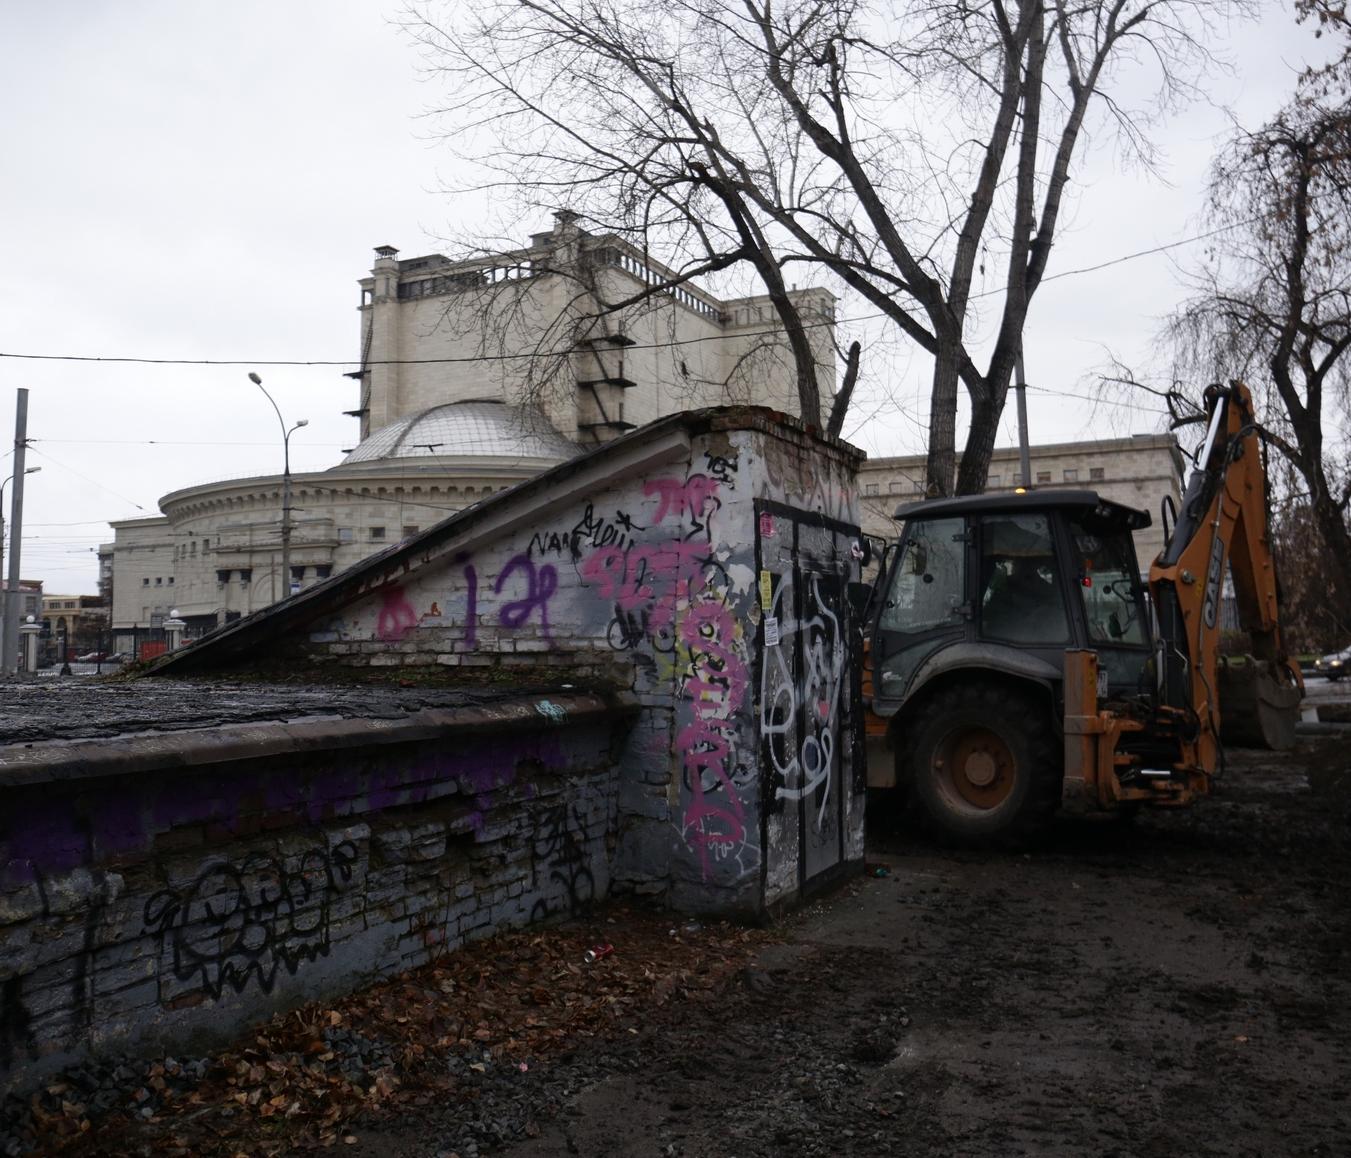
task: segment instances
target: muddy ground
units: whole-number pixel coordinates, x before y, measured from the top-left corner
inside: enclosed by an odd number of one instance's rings
[[[1220,796],[1189,811],[1114,824],[1063,821],[1036,852],[958,852],[928,843],[873,808],[868,873],[766,933],[698,927],[661,916],[629,921],[597,913],[576,928],[522,934],[463,950],[442,967],[388,983],[317,1017],[328,1046],[391,1057],[460,1017],[448,1050],[377,1070],[369,1059],[353,1064],[371,1088],[366,1101],[321,1126],[304,1113],[246,1103],[243,1072],[276,1060],[280,1108],[312,1066],[291,1014],[235,1053],[199,1064],[215,1076],[144,1121],[113,1115],[51,1153],[280,1154],[322,1145],[371,1158],[602,1156],[957,1155],[981,1156],[1348,1155],[1351,1144],[1351,741],[1329,737],[1287,756],[1231,752]],[[579,969],[580,950],[599,936],[616,942],[615,958]],[[432,1008],[440,993],[472,995],[472,1016]],[[564,979],[567,994],[530,989],[532,974]],[[502,1030],[521,1004],[537,1000],[533,1014]],[[401,1032],[404,1048],[380,1043]]]
[[[558,1155],[1066,1155],[1346,1155],[1351,1150],[1351,743],[1331,738],[1288,757],[1232,752],[1220,797],[1194,810],[1121,824],[1060,823],[1043,849],[1027,854],[953,852],[877,822],[869,862],[886,867],[792,919],[784,942],[769,946],[711,1002],[674,1004],[653,1013],[639,1032],[589,1047],[549,1067],[546,1100],[528,1120],[533,1135],[486,1144],[465,1133],[461,1107],[363,1130],[354,1153],[408,1156],[492,1153],[522,1158]]]

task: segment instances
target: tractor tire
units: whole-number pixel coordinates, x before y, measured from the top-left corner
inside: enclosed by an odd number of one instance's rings
[[[1023,842],[1045,830],[1060,805],[1064,754],[1045,702],[997,683],[975,681],[942,689],[921,704],[903,726],[907,740],[904,758],[912,797],[930,828],[940,836],[962,843]]]

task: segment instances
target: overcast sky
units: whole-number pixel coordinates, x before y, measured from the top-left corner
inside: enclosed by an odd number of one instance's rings
[[[3,160],[5,273],[0,282],[0,353],[238,361],[233,367],[0,359],[0,445],[10,447],[15,387],[30,389],[28,465],[43,469],[28,478],[22,574],[44,580],[49,593],[96,590],[95,545],[112,537],[106,521],[156,514],[159,495],[197,482],[281,471],[277,416],[246,374],[256,367],[289,421],[310,419],[292,439],[293,470],[325,469],[355,442],[355,386],[338,367],[267,366],[265,362],[353,360],[358,352],[357,280],[369,270],[374,245],[393,244],[407,257],[438,250],[437,237],[475,221],[479,206],[444,196],[449,160],[420,116],[438,97],[418,73],[418,57],[392,22],[398,5],[377,0],[117,0],[5,5],[0,156]],[[1226,124],[1222,105],[1253,126],[1281,104],[1314,41],[1281,4],[1270,3],[1259,23],[1235,27],[1224,45],[1237,73],[1214,80],[1212,102],[1171,120],[1158,137],[1166,181],[1121,170],[1107,147],[1094,149],[1079,173],[1080,199],[1051,259],[1053,276],[1195,234],[1206,165]],[[1159,320],[1181,293],[1174,263],[1188,260],[1187,248],[1047,283],[1034,303],[1026,345],[1029,380],[1047,391],[1029,396],[1033,442],[1159,429],[1157,414],[1078,401],[1108,349],[1142,366],[1153,348]],[[917,427],[874,393],[861,402],[853,438],[873,455],[921,451]],[[913,414],[927,391],[926,366],[915,359],[895,364],[892,395]]]

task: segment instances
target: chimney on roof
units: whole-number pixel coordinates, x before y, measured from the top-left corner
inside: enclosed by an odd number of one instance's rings
[[[398,254],[398,248],[387,245],[375,246],[375,252],[378,258],[385,259],[393,259]]]

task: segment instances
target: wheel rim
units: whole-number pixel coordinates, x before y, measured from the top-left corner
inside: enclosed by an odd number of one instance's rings
[[[967,726],[949,733],[934,752],[933,769],[935,782],[943,796],[952,804],[969,809],[988,811],[999,807],[1012,795],[1016,780],[1016,761],[1007,743],[993,731],[979,726]]]

